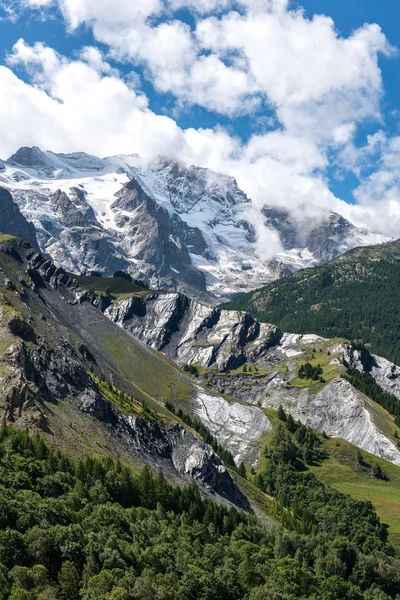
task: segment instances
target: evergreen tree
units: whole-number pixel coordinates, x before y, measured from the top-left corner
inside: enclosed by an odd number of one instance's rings
[[[286,421],[287,416],[281,404],[278,409],[278,417],[280,421]]]
[[[292,433],[293,433],[296,431],[297,427],[292,415],[289,413],[287,416],[286,425],[288,430]]]
[[[246,473],[246,468],[243,462],[241,462],[238,469],[238,472],[241,477],[246,478],[247,474]]]
[[[80,578],[79,574],[73,563],[69,561],[63,562],[59,573],[58,580],[60,588],[59,598],[62,600],[79,600]]]
[[[374,478],[375,477],[377,479],[381,479],[383,478],[383,474],[381,466],[378,463],[374,463],[372,466],[371,472]]]

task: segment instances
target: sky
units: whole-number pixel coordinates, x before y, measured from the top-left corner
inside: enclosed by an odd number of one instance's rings
[[[160,155],[233,175],[257,208],[267,204],[284,207],[302,219],[335,210],[359,226],[396,238],[400,237],[400,29],[400,3],[391,0],[0,0],[0,157],[6,159],[20,147],[34,145],[57,152],[83,151],[100,156],[135,153],[150,157]]]

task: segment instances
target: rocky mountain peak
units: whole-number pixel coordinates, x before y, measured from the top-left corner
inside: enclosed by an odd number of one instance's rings
[[[166,159],[158,159],[150,163],[147,170],[148,174],[152,176],[155,186],[162,192],[166,194],[174,209],[180,214],[192,211],[198,204],[207,201],[210,208],[210,203],[215,203],[221,210],[231,211],[233,207],[250,201],[245,193],[239,188],[235,179],[231,176],[215,172],[209,169],[199,167],[192,165],[187,167],[177,162]]]
[[[30,168],[41,168],[49,166],[49,160],[45,153],[37,146],[31,147],[22,147],[8,159],[9,163]]]
[[[119,269],[127,269],[134,278],[143,278],[154,288],[172,288],[197,296],[206,292],[208,301],[214,303],[262,286],[293,271],[326,262],[349,248],[385,240],[384,236],[377,236],[353,226],[340,215],[319,215],[302,223],[287,209],[266,206],[263,210],[266,228],[257,232],[253,225],[258,213],[233,177],[196,166],[190,166],[165,158],[149,160],[134,155],[99,158],[80,152],[61,154],[24,147],[14,154],[1,170],[1,180],[11,191],[25,217],[35,225],[40,247],[62,266],[75,273],[98,269],[108,275]],[[259,243],[268,247],[269,237],[276,232],[280,237],[284,251],[266,260],[258,253]]]
[[[267,226],[278,231],[282,245],[285,250],[289,250],[293,248],[298,248],[302,246],[302,241],[300,238],[300,234],[296,223],[286,209],[279,207],[264,206],[262,209],[262,213],[266,220]]]

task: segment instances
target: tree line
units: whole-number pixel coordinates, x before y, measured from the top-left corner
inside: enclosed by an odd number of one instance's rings
[[[196,486],[172,487],[160,473],[154,474],[146,467],[136,474],[116,460],[93,458],[74,460],[49,448],[39,436],[33,437],[4,424],[0,430],[0,600],[230,600],[394,600],[400,592],[400,563],[398,553],[386,542],[386,531],[370,503],[356,501],[320,483],[309,472],[299,470],[303,459],[302,448],[311,447],[316,460],[320,447],[313,432],[294,422],[295,430],[288,416],[279,429],[276,447],[272,450],[269,465],[261,475],[263,488],[276,498],[277,516],[286,526],[265,527],[253,516],[202,497]]]

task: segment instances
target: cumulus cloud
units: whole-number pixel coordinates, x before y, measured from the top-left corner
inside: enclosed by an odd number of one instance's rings
[[[330,17],[318,15],[308,19],[302,10],[290,10],[288,0],[153,0],[118,0],[118,11],[113,0],[52,0],[61,12],[70,31],[82,26],[90,27],[96,41],[106,45],[108,57],[132,66],[132,74],[124,79],[95,46],[83,48],[77,59],[66,58],[41,43],[29,45],[20,39],[9,56],[8,67],[0,67],[0,126],[6,133],[0,143],[2,155],[10,154],[20,145],[35,144],[58,151],[83,150],[96,154],[131,153],[150,155],[161,154],[231,174],[259,208],[268,203],[301,212],[302,216],[320,214],[329,209],[338,210],[361,222],[362,210],[373,212],[373,197],[378,193],[394,204],[398,189],[396,155],[388,141],[372,136],[365,148],[357,148],[354,141],[358,127],[362,122],[381,119],[382,79],[378,61],[380,55],[388,56],[394,52],[378,25],[364,25],[347,37],[340,37]],[[270,131],[255,134],[245,144],[222,128],[181,130],[173,119],[153,113],[144,94],[139,92],[137,68],[152,83],[156,91],[173,93],[178,107],[192,104],[231,117],[246,114],[267,122]],[[351,169],[363,180],[356,194],[359,206],[350,207],[333,196],[325,174],[332,161],[332,151],[338,169]],[[176,9],[191,9],[195,17],[193,26],[178,19]],[[376,153],[382,156],[378,172],[368,173],[365,166]],[[29,82],[19,79],[11,70],[18,67],[27,70]],[[53,4],[50,0],[22,0],[37,7]]]
[[[350,147],[345,154],[353,170],[360,177],[360,185],[353,191],[357,204],[344,207],[350,220],[364,227],[382,232],[395,238],[399,238],[400,226],[400,136],[388,137],[383,131],[379,131],[375,134],[368,137],[366,146],[360,148]]]
[[[181,131],[173,120],[161,115],[156,115],[148,109],[147,97],[137,93],[113,72],[107,75],[103,60],[91,52],[83,51],[83,59],[69,60],[39,42],[31,46],[19,39],[8,60],[11,67],[26,67],[33,83],[26,83],[6,67],[0,67],[0,127],[3,133],[0,145],[2,155],[6,156],[19,146],[34,144],[57,151],[82,149],[95,154],[128,153],[133,149],[145,155],[169,151],[176,152],[181,144]]]

